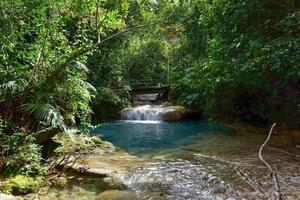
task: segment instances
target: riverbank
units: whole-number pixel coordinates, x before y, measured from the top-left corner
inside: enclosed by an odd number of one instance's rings
[[[74,167],[66,171],[63,175],[55,177],[47,186],[41,188],[39,196],[40,200],[48,200],[55,199],[59,200],[78,199],[87,199],[91,200],[118,199],[123,200],[134,199],[135,194],[130,191],[128,191],[126,187],[120,179],[130,168],[141,166],[145,163],[144,159],[132,156],[121,150],[114,150],[116,151],[105,153],[105,154],[97,152],[87,155]]]

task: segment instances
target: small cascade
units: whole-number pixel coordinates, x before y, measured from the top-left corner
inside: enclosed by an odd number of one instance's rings
[[[139,106],[131,108],[127,108],[121,111],[121,119],[124,120],[135,120],[154,121],[170,121],[179,120],[185,117],[186,113],[186,109],[184,107],[180,106],[175,106],[155,105],[142,105],[144,106]]]

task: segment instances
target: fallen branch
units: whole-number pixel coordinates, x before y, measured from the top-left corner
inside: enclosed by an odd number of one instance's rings
[[[230,161],[216,156],[212,156],[199,153],[195,153],[194,155],[200,157],[212,159],[216,161],[221,162],[232,165],[242,167],[242,166],[244,167],[245,166],[252,167],[255,165],[248,163],[242,162]]]
[[[276,150],[283,153],[291,156],[300,157],[300,155],[295,153],[288,152],[284,150],[274,147],[267,147],[270,149]]]
[[[234,168],[239,176],[240,176],[240,178],[250,185],[250,186],[256,190],[261,192],[262,194],[265,191],[261,186],[248,176],[248,174],[246,173],[241,169],[236,166],[234,166]]]
[[[215,156],[211,156],[202,154],[198,153],[200,154],[193,154],[195,155],[204,158],[212,159],[218,162],[223,162],[221,163],[227,164],[233,168],[237,173],[237,175],[249,185],[256,190],[262,193],[265,190],[261,187],[260,187],[258,183],[257,183],[248,176],[241,168],[242,167],[248,166],[253,167],[253,165],[247,163],[235,162],[223,159]]]
[[[279,183],[278,179],[278,175],[277,174],[273,169],[270,164],[265,161],[262,156],[262,153],[263,149],[267,143],[270,139],[271,135],[276,124],[277,123],[274,123],[271,128],[270,130],[267,138],[261,146],[259,150],[258,157],[259,155],[259,158],[263,163],[269,170],[271,172],[271,176],[273,179],[277,193],[278,200],[282,200],[282,197]]]

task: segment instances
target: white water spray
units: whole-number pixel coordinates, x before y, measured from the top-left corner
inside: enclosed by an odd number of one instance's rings
[[[139,106],[131,108],[127,108],[121,111],[121,119],[124,120],[137,120],[156,121],[169,121],[178,120],[184,118],[186,114],[186,110],[184,107],[178,106],[174,106],[154,105],[142,105],[144,106]]]

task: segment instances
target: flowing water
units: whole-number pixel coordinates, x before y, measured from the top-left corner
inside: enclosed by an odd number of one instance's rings
[[[171,121],[178,120],[184,118],[186,114],[186,109],[183,107],[179,106],[175,106],[155,105],[142,105],[144,106],[139,106],[131,108],[128,108],[121,111],[121,119],[124,120],[134,120],[153,121]]]
[[[164,111],[166,111],[166,109],[159,106],[144,105],[145,106],[140,106],[132,108],[125,109],[121,111],[121,119],[126,120],[150,120],[154,121],[155,120],[157,121],[162,120],[161,117],[161,113]]]
[[[218,199],[276,199],[276,192],[269,172],[259,160],[257,154],[260,145],[264,140],[267,134],[249,133],[235,130],[227,126],[193,121],[160,122],[156,121],[117,121],[104,124],[94,131],[94,134],[100,134],[107,140],[118,146],[131,154],[148,159],[148,163],[141,167],[132,169],[120,177],[129,190],[134,191],[140,199],[174,199],[182,200],[189,199],[193,200]],[[282,192],[286,199],[299,199],[300,191],[300,158],[298,154],[300,150],[299,134],[288,136],[274,135],[269,145],[264,152],[264,157],[278,170]]]
[[[116,176],[128,190],[134,192],[140,200],[206,200],[261,199],[270,200],[277,199],[278,195],[275,189],[270,173],[258,158],[258,151],[260,146],[266,138],[267,132],[256,133],[237,130],[227,126],[196,121],[181,121],[167,122],[159,121],[162,107],[143,106],[123,113],[123,119],[135,119],[131,121],[123,120],[105,123],[96,129],[92,130],[93,134],[99,135],[130,154],[143,159],[142,165],[122,159],[122,165],[129,165],[129,169]],[[262,152],[264,157],[278,173],[281,194],[284,200],[295,200],[300,199],[300,134],[273,134],[271,140]],[[60,199],[93,199],[106,189],[90,182],[88,187],[79,186],[76,180],[70,189],[65,189]],[[51,194],[58,194],[60,190],[54,190]],[[124,197],[120,199],[134,200]],[[96,186],[91,188],[90,184]],[[116,162],[112,159],[111,163]],[[95,199],[104,199],[99,197]]]

